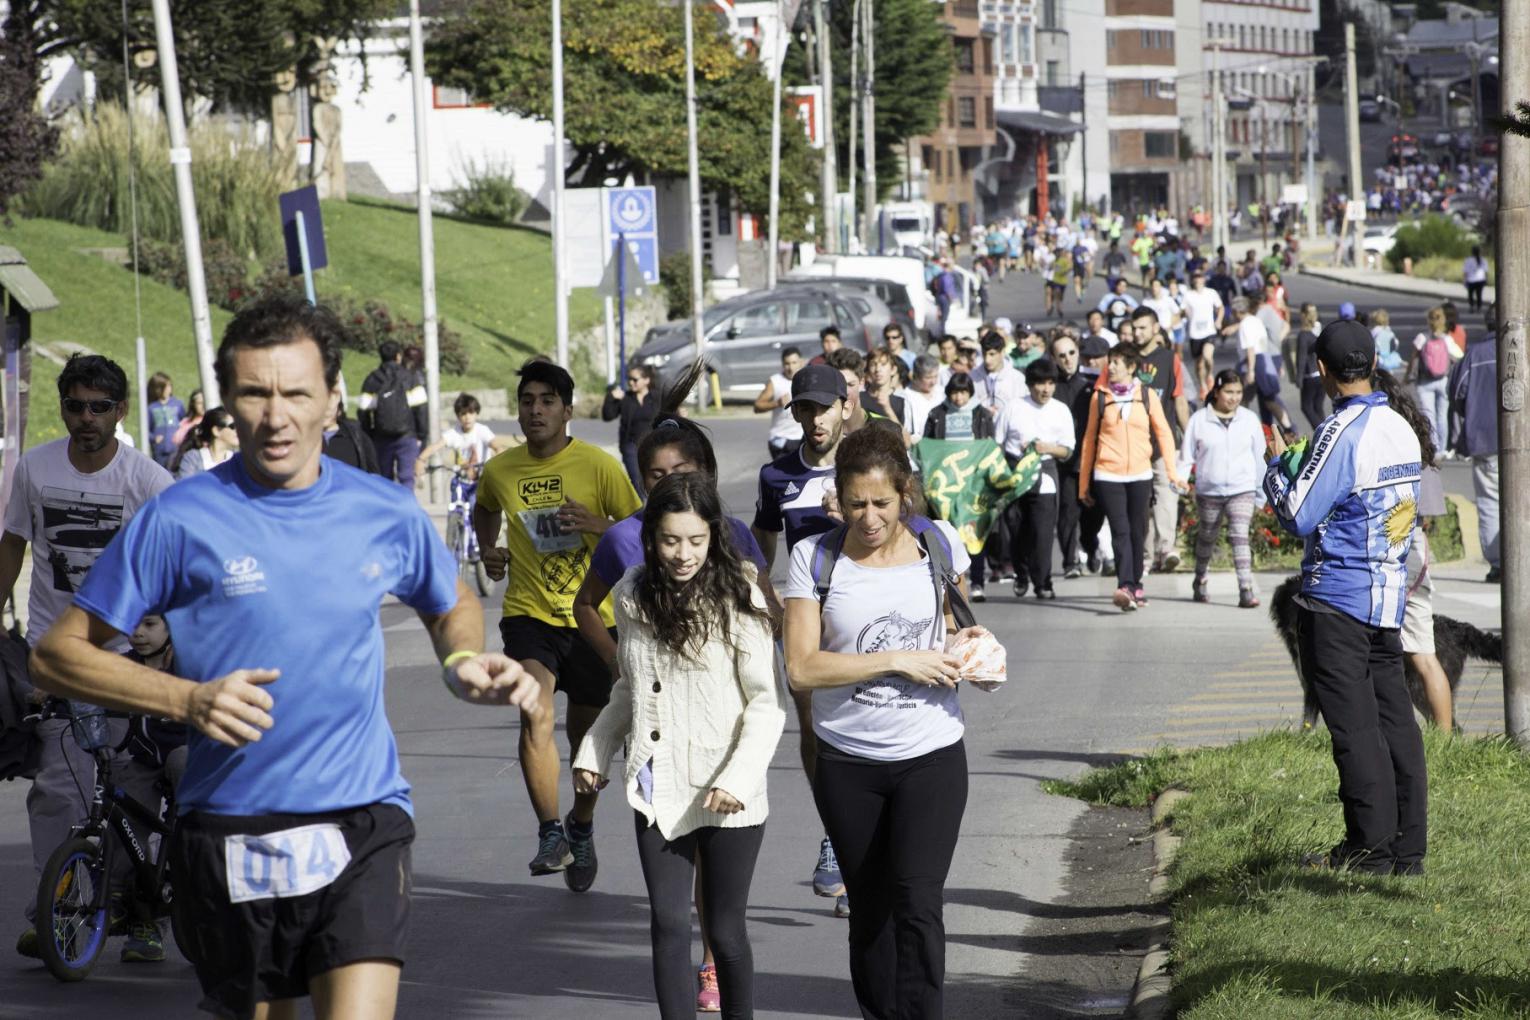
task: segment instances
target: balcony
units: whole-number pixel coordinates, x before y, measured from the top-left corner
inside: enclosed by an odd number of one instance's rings
[[[1158,16],[1171,17],[1175,14],[1173,0],[1106,0],[1106,17],[1119,16]]]

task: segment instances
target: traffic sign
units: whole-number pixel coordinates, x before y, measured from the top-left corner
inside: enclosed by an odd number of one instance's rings
[[[605,200],[607,239],[613,243],[619,237],[624,238],[644,281],[655,285],[659,279],[659,256],[655,189],[651,186],[602,188]]]
[[[305,274],[302,249],[306,242],[309,271],[324,268],[327,264],[327,250],[325,244],[318,196],[316,186],[311,185],[279,195],[279,204],[289,275]],[[300,241],[300,218],[302,225],[302,237]]]

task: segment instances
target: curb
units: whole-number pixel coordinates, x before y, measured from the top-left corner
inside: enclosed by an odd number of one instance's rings
[[[1358,279],[1351,277],[1352,270],[1331,271],[1320,267],[1311,267],[1303,265],[1301,269],[1301,274],[1343,285],[1401,294],[1413,297],[1427,297],[1442,300],[1465,300],[1464,285],[1389,273],[1378,272],[1372,277]],[[1494,300],[1485,290],[1484,301],[1490,303]]]
[[[1154,924],[1149,945],[1140,967],[1125,1016],[1130,1020],[1163,1020],[1171,1014],[1168,941],[1171,920],[1166,916]],[[1158,900],[1166,894],[1168,883],[1168,873],[1182,839],[1169,830],[1167,821],[1175,806],[1190,795],[1187,791],[1170,788],[1154,799],[1152,810],[1154,866],[1149,886],[1149,895]]]

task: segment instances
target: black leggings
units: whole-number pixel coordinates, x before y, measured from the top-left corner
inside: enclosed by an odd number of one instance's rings
[[[1327,416],[1324,412],[1326,394],[1320,378],[1304,378],[1301,384],[1301,405],[1304,416],[1314,430]]]
[[[1011,537],[1011,546],[1016,562],[1017,578],[1027,577],[1033,590],[1040,591],[1051,588],[1052,550],[1058,512],[1058,497],[1056,493],[1040,493],[1034,490],[1014,501],[1017,512]]]
[[[967,798],[968,778],[964,744],[960,742],[905,761],[882,761],[851,756],[821,744],[813,785],[816,804],[833,843],[852,907],[849,925],[850,969],[856,998],[865,1020],[938,1020],[942,1017],[945,956],[943,893]]]
[[[1485,282],[1473,283],[1469,282],[1465,284],[1468,300],[1469,310],[1477,310],[1483,307],[1483,295],[1486,284]]]
[[[696,1010],[696,989],[691,957],[691,910],[695,862],[698,852],[706,863],[702,870],[702,903],[706,931],[716,963],[724,1017],[752,1018],[753,960],[744,919],[750,886],[763,835],[764,825],[737,828],[703,827],[669,841],[640,814],[634,811],[640,861],[650,900],[654,983],[661,1017],[665,1020],[691,1020]]]
[[[1094,498],[1103,509],[1109,523],[1115,558],[1118,586],[1136,589],[1141,586],[1144,567],[1148,513],[1153,491],[1153,481],[1147,480],[1129,482],[1093,481]]]

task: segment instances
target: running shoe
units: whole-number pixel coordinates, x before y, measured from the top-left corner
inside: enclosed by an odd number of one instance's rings
[[[131,923],[128,936],[121,950],[120,958],[122,962],[163,962],[166,958],[162,934],[157,924],[151,922]]]
[[[1209,584],[1208,579],[1201,577],[1197,577],[1193,583],[1193,601],[1200,603],[1210,603],[1209,590]]]
[[[1145,591],[1140,585],[1133,590],[1133,598],[1138,608],[1146,608],[1149,604]]]
[[[1092,575],[1101,573],[1102,560],[1098,551],[1088,553],[1086,562],[1087,572]]]
[[[1082,576],[1083,572],[1081,567],[1076,564],[1065,568],[1064,575],[1064,580],[1071,580],[1076,579]]]
[[[1500,567],[1491,567],[1485,578],[1485,583],[1494,584],[1502,583],[1502,573]]]
[[[1054,600],[1056,596],[1053,586],[1049,583],[1046,587],[1036,589],[1035,594],[1036,598],[1040,600]]]
[[[16,946],[17,953],[25,957],[36,959],[40,959],[39,939],[35,927],[29,927],[22,932],[17,941]]]
[[[1124,612],[1134,611],[1137,607],[1133,592],[1130,588],[1124,586],[1117,589],[1112,598],[1114,605]]]
[[[1180,564],[1181,559],[1178,553],[1174,551],[1170,551],[1164,556],[1161,568],[1162,572],[1167,573],[1171,573],[1175,571]]]
[[[1240,589],[1239,602],[1239,608],[1257,608],[1261,602],[1252,588],[1245,588]]]
[[[698,993],[696,1003],[696,1011],[702,1013],[716,1013],[721,1012],[720,992],[715,964],[708,964],[702,966],[698,972]]]
[[[571,812],[564,821],[564,828],[568,838],[568,845],[572,860],[564,870],[565,883],[570,890],[576,892],[585,892],[592,886],[598,871],[598,861],[594,843],[592,826],[583,837],[576,830],[573,816]]]
[[[561,827],[552,827],[540,837],[537,854],[528,864],[532,876],[540,876],[563,871],[574,859],[570,849],[570,844]]]
[[[850,915],[850,902],[847,893],[837,896],[834,908],[834,916],[838,918],[848,918]]]
[[[822,897],[836,897],[844,895],[845,889],[840,868],[830,838],[826,836],[821,840],[820,853],[813,875],[812,882],[815,894]]]
[[[1021,598],[1026,594],[1029,588],[1029,579],[1017,576],[1013,581],[1012,590],[1016,598]]]
[[[1103,562],[1100,570],[1100,574],[1107,576],[1115,574],[1116,567],[1114,559],[1108,559]]]
[[[986,602],[986,594],[983,585],[977,584],[972,584],[970,588],[971,601],[975,603],[981,603]]]

